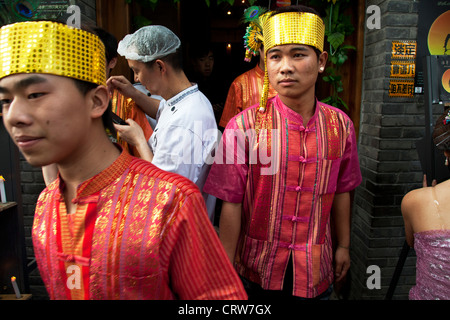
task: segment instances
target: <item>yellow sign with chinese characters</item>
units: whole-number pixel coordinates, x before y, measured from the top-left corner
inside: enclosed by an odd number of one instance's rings
[[[413,97],[414,95],[414,80],[412,79],[390,79],[389,88],[389,96],[392,97]]]
[[[402,41],[392,41],[390,72],[389,93],[389,97],[414,97],[415,88],[414,81],[416,73],[416,64],[415,62],[417,50],[417,41],[400,40]]]
[[[391,66],[390,76],[393,78],[414,78],[415,76],[415,72],[416,66],[414,62],[408,61],[393,61],[392,60],[390,68]]]
[[[417,42],[415,41],[392,41],[392,54],[391,59],[394,60],[400,59],[401,60],[415,60],[416,56],[417,48]]]

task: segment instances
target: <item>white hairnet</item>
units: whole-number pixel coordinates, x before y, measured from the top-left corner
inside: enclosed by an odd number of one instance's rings
[[[166,56],[176,51],[181,46],[181,41],[172,31],[165,27],[160,25],[153,25],[151,26],[146,26],[136,31],[135,33],[127,35],[118,43],[118,53],[123,56],[128,60],[134,60],[144,62],[149,62]]]

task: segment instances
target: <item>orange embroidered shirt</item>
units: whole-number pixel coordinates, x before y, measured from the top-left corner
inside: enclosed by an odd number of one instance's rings
[[[225,128],[230,119],[245,109],[259,103],[263,89],[264,77],[264,72],[257,64],[254,68],[238,76],[233,82],[230,87],[222,114],[219,124],[221,127]],[[270,85],[269,90],[269,98],[276,96],[276,92]]]
[[[162,171],[150,163],[134,157],[123,151],[119,158],[107,169],[78,186],[76,198],[71,201],[77,204],[76,212],[67,214],[63,197],[64,183],[59,177],[43,191],[38,199],[32,231],[32,236],[36,259],[44,283],[51,299],[158,299],[247,299],[241,282],[228,258],[207,215],[203,198],[197,187],[189,180],[179,175]]]

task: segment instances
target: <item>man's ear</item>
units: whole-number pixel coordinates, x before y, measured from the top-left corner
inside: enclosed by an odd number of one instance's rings
[[[91,106],[91,117],[94,118],[98,118],[102,117],[103,113],[107,110],[110,98],[108,93],[108,89],[104,86],[99,86],[94,89],[90,91],[87,95],[88,102]]]
[[[163,60],[157,59],[155,62],[156,69],[157,67],[161,73],[165,73],[167,70],[167,66],[165,62]]]
[[[115,57],[111,59],[107,66],[107,69],[112,69],[116,66],[118,61],[117,57]]]
[[[318,60],[319,66],[319,73],[322,73],[325,69],[328,57],[328,53],[325,51],[323,51],[319,56]]]

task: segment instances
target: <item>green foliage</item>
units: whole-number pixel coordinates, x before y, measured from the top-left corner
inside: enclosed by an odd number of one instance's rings
[[[348,109],[348,105],[338,95],[344,91],[343,87],[342,78],[339,71],[341,67],[348,59],[348,51],[357,49],[353,46],[345,45],[345,39],[354,32],[354,27],[351,22],[351,17],[343,14],[350,4],[351,0],[310,0],[309,5],[316,7],[325,7],[326,16],[323,18],[326,29],[325,33],[326,41],[324,50],[328,52],[329,67],[325,71],[323,78],[325,82],[329,83],[332,89],[331,95],[323,100],[323,102],[342,109]]]
[[[346,36],[350,35],[354,32],[354,28],[352,24],[349,16],[342,14],[350,4],[350,0],[337,0],[335,3],[324,0],[319,1],[326,5],[326,16],[323,20],[326,28],[325,35],[329,46],[326,50],[329,54],[329,60],[330,66],[325,70],[325,74],[323,80],[331,85],[332,91],[331,95],[323,100],[323,102],[332,105],[341,109],[348,109],[347,103],[340,98],[339,94],[343,92],[343,87],[342,78],[339,74],[339,69],[348,59],[348,54],[349,50],[357,50],[354,46],[344,44]]]

